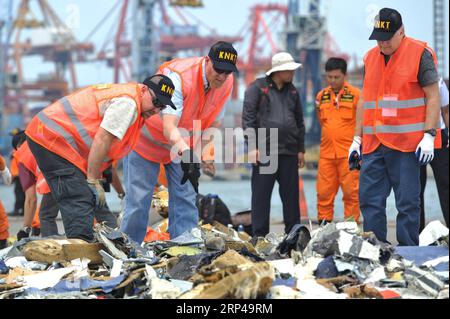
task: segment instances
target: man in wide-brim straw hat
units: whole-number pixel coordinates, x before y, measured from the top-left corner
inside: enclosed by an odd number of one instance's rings
[[[270,129],[278,129],[278,145],[274,149],[274,154],[269,154],[271,159],[276,158],[278,164],[275,172],[271,173],[265,172],[266,163],[262,163],[260,154],[261,146],[254,141],[248,140],[249,160],[253,163],[252,184],[252,223],[254,235],[263,237],[269,233],[270,217],[270,200],[275,181],[279,182],[281,199],[283,203],[283,214],[285,225],[285,232],[289,233],[293,226],[300,223],[298,169],[304,167],[304,141],[305,129],[302,109],[298,92],[292,83],[296,70],[301,67],[289,53],[283,52],[273,56],[271,69],[266,73],[266,77],[258,79],[250,85],[245,94],[243,116],[243,130],[251,128],[256,130],[260,128],[266,128],[267,134],[265,138],[257,137],[259,143],[266,143],[266,150],[270,149],[269,143],[271,138],[269,133]]]

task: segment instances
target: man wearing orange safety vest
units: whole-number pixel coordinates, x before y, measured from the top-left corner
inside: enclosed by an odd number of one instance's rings
[[[174,60],[167,62],[160,67],[159,72],[165,74],[171,78],[175,86],[173,101],[177,107],[176,112],[168,109],[162,112],[162,116],[150,118],[146,122],[137,145],[124,161],[124,177],[126,193],[133,193],[133,197],[125,196],[125,209],[121,229],[139,244],[143,241],[146,233],[153,190],[156,183],[161,163],[165,166],[169,192],[169,237],[174,238],[196,227],[198,223],[198,211],[195,204],[201,160],[206,160],[203,154],[211,152],[208,147],[202,148],[202,154],[195,154],[193,150],[198,148],[202,132],[211,127],[220,127],[224,112],[224,106],[232,91],[233,79],[231,73],[236,71],[237,53],[231,44],[226,42],[218,42],[211,47],[208,56]],[[214,173],[214,163],[210,161],[202,163],[204,172]]]
[[[9,228],[8,218],[5,211],[5,210],[0,199],[0,249],[6,248],[7,244],[7,240],[9,236],[8,228]],[[11,174],[7,166],[6,165],[4,158],[0,154],[0,175],[4,184],[6,185],[10,185],[11,183]]]
[[[51,194],[50,189],[43,176],[40,172],[37,165],[36,160],[31,152],[25,139],[16,144],[13,142],[13,147],[16,151],[14,155],[18,162],[19,176],[20,182],[25,194],[25,201],[23,226],[17,235],[18,240],[31,236],[29,235],[46,237],[59,235],[56,220],[59,210],[58,205]],[[96,209],[94,213],[96,219],[100,222],[105,222],[108,227],[117,228],[117,222],[115,217],[106,206],[102,209]],[[37,205],[37,193],[43,195],[40,206]],[[25,131],[18,133],[25,135]]]
[[[344,218],[358,222],[360,214],[358,198],[358,171],[349,169],[348,160],[348,149],[352,143],[356,120],[356,109],[360,94],[360,90],[346,82],[347,62],[340,58],[330,58],[327,62],[325,68],[327,81],[329,86],[317,94],[316,103],[317,111],[322,130],[320,153],[317,182],[317,203],[319,224],[333,221],[334,213],[334,201],[340,185],[343,193],[344,209]]]
[[[11,216],[24,216],[24,210],[25,194],[20,184],[18,166],[17,160],[14,156],[15,150],[13,150],[10,157],[11,161],[10,162],[10,170],[12,177],[12,182],[14,185],[14,191],[15,197],[14,210],[7,215]],[[19,128],[15,128],[8,133],[12,138],[12,143],[18,139],[18,133],[24,130]]]
[[[24,131],[20,131],[15,136],[12,142],[12,144],[14,151],[13,156],[18,164],[18,175],[21,186],[25,194],[23,226],[17,234],[17,241],[30,236],[30,235],[37,236],[37,229],[32,229],[32,226],[37,206],[36,183],[38,172],[38,168],[34,157],[28,147],[26,140],[26,136]],[[50,192],[47,185],[46,192]],[[45,181],[42,177],[43,185]],[[43,194],[42,190],[40,193]]]
[[[375,27],[370,39],[377,40],[378,45],[367,53],[364,59],[365,67],[364,87],[358,107],[354,140],[349,150],[349,160],[352,165],[362,159],[359,190],[360,208],[364,218],[364,231],[373,231],[380,241],[387,242],[387,229],[386,200],[393,188],[398,212],[396,226],[398,244],[404,246],[415,246],[419,244],[420,190],[420,165],[426,165],[433,159],[435,147],[440,148],[440,136],[437,132],[440,111],[439,88],[435,54],[425,43],[405,36],[405,30],[400,13],[393,9],[382,8],[375,20]]]
[[[136,143],[145,120],[169,105],[173,106],[172,100],[173,82],[163,75],[156,75],[146,79],[143,83],[94,85],[80,90],[59,100],[43,110],[34,117],[26,129],[28,144],[43,174],[60,209],[67,238],[83,239],[89,241],[93,240],[94,210],[105,207],[105,193],[101,184],[102,172],[111,165],[112,161],[120,159],[129,153]]]

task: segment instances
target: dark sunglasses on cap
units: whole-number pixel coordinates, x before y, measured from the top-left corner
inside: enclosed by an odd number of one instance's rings
[[[161,109],[159,110],[163,110],[168,106],[159,101],[159,99],[155,97],[155,98],[152,99],[152,102],[155,107]]]
[[[229,75],[233,72],[232,71],[228,71],[217,69],[217,68],[213,66],[214,71],[218,74],[222,74]]]

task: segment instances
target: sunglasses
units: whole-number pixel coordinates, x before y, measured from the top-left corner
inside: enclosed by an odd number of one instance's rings
[[[168,106],[164,104],[159,100],[159,99],[155,97],[155,98],[152,99],[152,102],[155,107],[161,109],[159,110],[163,110]]]
[[[233,72],[231,71],[227,71],[219,69],[217,69],[217,68],[213,66],[213,68],[216,73],[221,75],[222,74],[229,75]]]

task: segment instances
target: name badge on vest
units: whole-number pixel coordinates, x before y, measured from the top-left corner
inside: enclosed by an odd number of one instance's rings
[[[393,108],[382,108],[382,117],[397,117],[397,109]],[[387,94],[383,96],[383,101],[398,101],[398,94]]]

